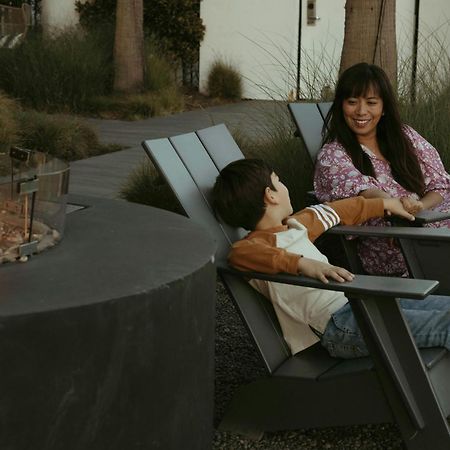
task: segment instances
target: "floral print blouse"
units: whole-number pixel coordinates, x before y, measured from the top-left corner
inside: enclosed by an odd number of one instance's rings
[[[342,145],[335,141],[324,145],[317,158],[315,169],[314,188],[317,197],[321,202],[356,196],[362,191],[369,189],[381,189],[393,197],[411,197],[419,201],[419,195],[408,191],[394,180],[389,162],[378,159],[366,146],[361,146],[363,151],[370,157],[375,173],[375,177],[364,175],[356,169],[350,157],[345,151]],[[435,211],[446,212],[450,211],[450,175],[446,172],[439,155],[435,148],[418,133],[410,127],[404,125],[404,133],[412,143],[417,155],[424,177],[426,187],[425,193],[432,191],[439,193],[443,198],[443,202],[434,207]],[[405,262],[399,249],[392,240],[376,238],[365,238],[359,240],[358,250],[365,272],[373,274],[402,275],[407,273]],[[386,226],[390,224],[382,219],[371,219],[363,225]],[[425,225],[432,227],[450,227],[450,219]]]

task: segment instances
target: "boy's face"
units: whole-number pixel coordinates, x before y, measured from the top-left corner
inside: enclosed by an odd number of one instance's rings
[[[293,210],[289,196],[289,192],[287,188],[279,179],[278,175],[274,171],[271,175],[271,180],[276,192],[273,192],[276,196],[279,206],[285,217],[287,217],[292,214]]]

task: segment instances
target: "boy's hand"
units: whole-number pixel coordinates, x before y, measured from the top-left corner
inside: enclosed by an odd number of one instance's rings
[[[401,197],[400,200],[405,210],[412,214],[416,214],[424,209],[424,206],[422,202],[414,199],[406,197]]]
[[[391,198],[387,199],[383,199],[384,207],[388,215],[393,214],[402,217],[411,221],[415,221],[415,217],[409,212],[405,209],[403,205],[401,200],[397,198]]]
[[[303,257],[299,259],[298,267],[300,275],[302,275],[320,280],[324,283],[328,283],[328,278],[332,279],[339,282],[351,281],[354,279],[354,275],[346,269],[323,262]]]

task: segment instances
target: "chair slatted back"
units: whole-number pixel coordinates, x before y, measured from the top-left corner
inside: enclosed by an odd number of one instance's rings
[[[156,139],[143,142],[143,146],[146,152],[158,170],[166,180],[177,198],[180,204],[188,216],[208,229],[215,238],[218,247],[217,258],[225,260],[230,243],[230,241],[213,215],[205,199],[182,160],[179,156],[169,139]]]
[[[194,132],[185,134],[169,138],[173,146],[177,152],[206,201],[211,211],[212,209],[211,191],[220,170],[216,166],[198,137]],[[238,229],[230,227],[223,223],[221,226],[228,238],[229,242],[233,242],[243,237],[247,233],[242,229]],[[243,158],[242,152],[239,151],[241,158]],[[228,246],[225,251],[228,252]]]
[[[322,132],[325,119],[331,106],[330,102],[325,103],[289,103],[288,107],[298,131],[302,138],[313,163],[314,164],[318,153],[322,145]]]
[[[317,103],[317,106],[322,117],[324,124],[325,122],[326,116],[327,116],[330,109],[333,103],[334,102],[320,102],[322,103]]]
[[[245,158],[231,134],[224,124],[220,124],[205,129],[199,130],[196,133],[219,171],[233,161]]]
[[[218,246],[216,257],[219,267],[224,264],[230,247],[230,243],[241,237],[243,232],[223,225],[218,222],[212,210],[210,197],[212,188],[219,171],[216,165],[195,133],[189,133],[166,139],[157,139],[144,141],[142,145],[155,166],[167,181],[188,216],[208,230],[214,238]],[[252,288],[241,278],[219,270],[220,275],[251,335],[269,373],[273,373],[291,354],[283,337],[271,303]],[[227,139],[231,136],[225,126],[213,131]],[[234,152],[235,159],[241,159],[244,155],[240,152]]]

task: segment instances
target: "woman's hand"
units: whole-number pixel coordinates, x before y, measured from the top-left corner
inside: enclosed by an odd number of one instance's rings
[[[390,198],[388,199],[383,199],[384,207],[388,215],[393,214],[407,219],[414,222],[415,218],[414,215],[405,208],[402,201],[397,198]]]
[[[424,209],[424,205],[423,205],[422,201],[416,200],[412,198],[408,197],[401,197],[400,200],[403,206],[406,211],[412,214],[416,214]]]
[[[324,283],[328,283],[328,278],[332,279],[339,282],[351,281],[354,279],[354,275],[346,269],[323,262],[312,259],[301,257],[299,260],[298,267],[299,273],[302,275],[320,280]]]

